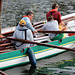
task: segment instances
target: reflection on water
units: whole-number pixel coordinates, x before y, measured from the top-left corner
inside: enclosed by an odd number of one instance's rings
[[[36,75],[74,75],[75,73],[75,59],[73,60],[64,60],[59,62],[47,64],[44,66],[36,70],[37,71],[33,74]]]
[[[25,16],[26,11],[30,9],[31,10],[34,12],[34,17],[33,22],[36,22],[46,20],[46,14],[50,9],[51,11],[51,6],[53,3],[54,2],[58,3],[60,7],[59,10],[60,11],[62,15],[71,14],[69,13],[74,13],[75,11],[75,0],[67,0],[69,1],[65,0],[1,0],[3,1],[2,10],[2,27],[13,26],[15,26],[20,19],[21,19],[24,14]]]
[[[31,66],[29,70],[25,70],[21,72],[22,74],[23,75],[32,75],[36,72],[36,68],[38,67],[35,66]]]

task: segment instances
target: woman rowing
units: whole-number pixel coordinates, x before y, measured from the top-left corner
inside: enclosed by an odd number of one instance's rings
[[[48,22],[44,24],[44,26],[37,31],[41,30],[52,31],[56,30],[54,31],[61,31],[59,29],[57,20],[54,20],[52,16],[50,15],[51,16],[47,17],[47,20]],[[63,38],[64,37],[63,33],[59,34],[55,33],[49,33],[49,36],[50,40],[54,41],[55,40],[59,40]],[[64,28],[63,26],[62,31]]]

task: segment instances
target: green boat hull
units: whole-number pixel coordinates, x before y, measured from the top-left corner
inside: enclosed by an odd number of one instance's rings
[[[0,55],[0,69],[4,69],[16,66],[24,64],[29,63],[29,60],[27,54],[26,55],[27,48],[25,48],[23,53],[22,54],[21,50],[14,50],[14,51],[1,54]],[[55,48],[43,46],[38,45],[36,46],[31,47],[31,48],[33,51],[35,55],[36,59],[37,60],[52,56],[56,55],[56,54],[64,52],[66,50],[63,50]],[[54,41],[47,44],[50,44],[60,46],[68,47],[69,48],[73,48],[74,47],[75,37],[75,36],[71,36],[71,37],[64,38],[60,44],[59,41]]]

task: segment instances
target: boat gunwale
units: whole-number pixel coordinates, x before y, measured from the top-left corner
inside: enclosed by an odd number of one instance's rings
[[[24,50],[24,52],[21,56],[21,53],[20,56],[15,57],[11,58],[0,60],[0,62],[3,62],[4,60],[8,61],[9,60],[13,60],[15,58],[15,59],[20,58],[27,56],[27,54],[25,54],[27,49],[26,47]],[[52,48],[47,47],[47,49],[42,49],[44,50],[34,52],[35,53],[33,54],[37,54],[51,50],[55,49],[51,47]],[[75,41],[70,41],[72,42],[68,41],[70,42],[63,44],[58,45],[60,46],[64,46],[74,43]],[[14,50],[16,51],[9,52],[7,53],[11,53],[17,51],[15,52],[19,51],[20,52],[22,50]],[[38,47],[38,45],[36,46],[34,46],[30,48],[34,51],[33,48],[34,47]],[[3,55],[8,54],[6,53],[2,53],[4,54],[0,54],[0,56]],[[75,37],[75,35],[73,36],[70,37]],[[52,42],[47,43],[50,44]],[[54,40],[52,43],[55,42]],[[45,47],[43,46],[42,46],[40,47]],[[69,36],[68,38],[70,38]],[[65,39],[67,39],[66,37]],[[64,51],[66,51],[65,49]],[[56,42],[57,42],[57,41],[56,40]],[[23,56],[23,54],[24,54],[24,55]]]

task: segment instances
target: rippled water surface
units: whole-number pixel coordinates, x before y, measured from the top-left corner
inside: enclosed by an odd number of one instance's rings
[[[34,13],[34,17],[33,22],[36,22],[46,20],[46,14],[50,9],[51,11],[51,7],[53,3],[54,2],[58,3],[60,7],[59,10],[63,16],[64,15],[71,13],[74,13],[75,11],[75,0],[1,0],[3,1],[2,6],[2,27],[13,26],[15,26],[20,19],[21,19],[24,14],[25,16],[26,11],[28,10],[32,10]]]
[[[60,13],[61,11],[62,16],[65,15],[72,13],[75,13],[75,0],[3,0],[2,7],[2,27],[15,26],[20,19],[21,19],[24,14],[25,16],[26,11],[28,10],[32,10],[34,13],[34,18],[32,22],[36,22],[46,20],[46,14],[50,9],[51,11],[51,6],[53,3],[54,2],[58,3],[60,7],[59,8]],[[75,52],[68,51],[68,52],[63,53],[50,58],[44,59],[37,61],[37,67],[31,67],[30,64],[25,65],[16,67],[14,68],[8,69],[3,71],[9,75],[75,75]]]

